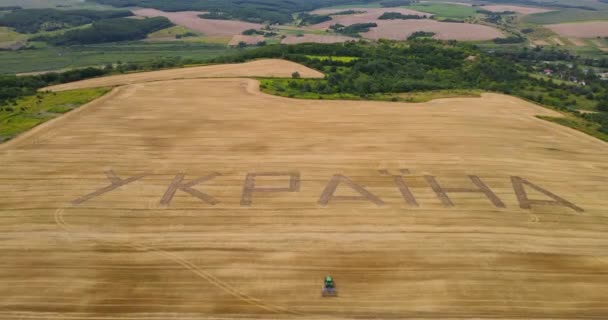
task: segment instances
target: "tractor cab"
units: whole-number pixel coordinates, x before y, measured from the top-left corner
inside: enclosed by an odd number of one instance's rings
[[[325,277],[324,285],[322,291],[322,295],[325,297],[337,296],[337,293],[334,281],[332,277],[328,275],[328,276]]]

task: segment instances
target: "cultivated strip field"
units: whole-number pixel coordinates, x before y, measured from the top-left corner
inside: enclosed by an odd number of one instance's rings
[[[136,16],[153,17],[162,16],[167,18],[172,22],[177,25],[183,26],[202,33],[208,36],[224,36],[240,34],[247,29],[258,29],[262,27],[262,25],[253,23],[231,20],[202,19],[197,16],[205,12],[186,11],[182,12],[164,12],[159,10],[146,8],[148,9],[143,9],[131,10]]]
[[[121,87],[88,106],[39,127],[24,136],[0,146],[0,237],[0,319],[350,319],[459,318],[496,319],[600,319],[608,314],[608,197],[608,145],[578,132],[534,117],[556,113],[511,97],[489,93],[480,98],[458,98],[415,104],[350,101],[293,100],[260,94],[255,79],[190,79],[136,84]],[[339,297],[321,298],[322,278],[329,273],[336,279]]]
[[[366,38],[377,40],[378,39],[405,40],[412,34],[417,31],[435,32],[435,39],[450,40],[475,41],[488,40],[505,37],[499,30],[492,27],[482,25],[465,23],[454,23],[440,22],[433,20],[388,20],[378,24],[377,28],[371,28],[369,32],[361,34]]]
[[[301,36],[289,36],[281,40],[281,44],[290,44],[311,43],[341,43],[349,41],[357,41],[359,39],[345,36],[331,35],[323,35],[305,34]]]
[[[298,71],[303,78],[322,78],[324,74],[299,64],[284,60],[274,59],[264,59],[238,64],[213,65],[156,71],[135,73],[90,79],[69,83],[43,88],[42,91],[48,90],[53,91],[62,91],[86,88],[105,87],[110,87],[129,84],[156,81],[177,79],[200,78],[229,77],[291,77],[292,73]]]
[[[424,1],[418,1],[421,3],[439,3],[452,4],[457,5],[468,6],[470,7],[474,5],[470,3],[457,2],[445,1],[426,1],[422,0]]]
[[[608,37],[608,21],[592,21],[590,22],[568,23],[548,25],[544,26],[561,35],[568,37],[585,38]]]

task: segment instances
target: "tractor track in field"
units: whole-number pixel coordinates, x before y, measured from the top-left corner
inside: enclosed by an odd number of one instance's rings
[[[319,319],[480,318],[543,319],[603,318],[608,312],[605,302],[608,296],[607,214],[608,172],[606,143],[536,116],[557,117],[561,114],[510,96],[487,93],[478,98],[450,98],[415,104],[367,101],[299,100],[260,93],[258,79],[237,77],[243,64],[186,71],[193,77],[218,76],[207,79],[164,80],[177,74],[144,74],[142,83],[115,88],[104,97],[39,127],[0,147],[0,222],[0,280],[4,289],[0,295],[0,319],[11,319]],[[258,62],[246,72],[287,73],[305,69],[300,66]],[[319,279],[328,274],[337,280],[340,298],[323,299]],[[116,84],[139,79],[102,78],[82,85]],[[586,210],[582,213],[535,188],[536,186]],[[497,200],[470,177],[479,177],[506,207],[496,206]],[[204,177],[216,171],[223,175],[203,183]],[[218,201],[214,207],[205,201],[207,195]],[[93,195],[94,201],[75,205]],[[292,175],[300,175],[296,188]],[[149,178],[133,180],[148,172]]]
[[[196,265],[186,259],[167,251],[141,244],[133,243],[125,243],[118,241],[111,241],[90,235],[81,235],[84,233],[77,233],[82,238],[92,240],[99,243],[110,244],[116,246],[126,247],[143,251],[150,252],[170,260],[176,263],[225,292],[240,300],[270,312],[280,314],[284,314],[296,316],[302,316],[304,313],[294,311],[281,307],[265,303],[259,299],[246,294],[233,287]],[[54,216],[55,224],[69,237],[76,235],[72,227],[65,221],[64,214],[64,208],[55,209]]]

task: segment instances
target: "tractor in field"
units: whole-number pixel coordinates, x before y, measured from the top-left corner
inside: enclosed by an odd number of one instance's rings
[[[337,292],[336,287],[334,281],[332,277],[328,275],[328,276],[325,277],[324,284],[322,291],[322,296],[325,297],[333,297],[337,296]]]

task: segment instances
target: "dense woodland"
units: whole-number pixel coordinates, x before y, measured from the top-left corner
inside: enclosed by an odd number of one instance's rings
[[[343,34],[347,36],[356,37],[361,37],[360,33],[364,33],[370,31],[370,29],[379,26],[375,23],[358,23],[347,26],[340,24],[335,24],[330,26],[330,29],[335,31],[335,32]]]
[[[61,72],[51,72],[38,75],[27,76],[5,75],[0,75],[0,109],[14,105],[16,100],[23,97],[34,95],[38,89],[52,85],[72,82],[87,79],[108,75],[147,70],[156,70],[177,67],[189,64],[199,63],[202,61],[184,60],[177,58],[159,58],[143,63],[127,63],[117,62],[115,65],[109,64],[102,68],[91,67],[72,70]]]
[[[107,70],[96,68],[87,68],[59,73],[50,73],[41,75],[33,76],[0,75],[0,109],[9,108],[14,104],[16,99],[27,96],[35,95],[38,89],[50,85],[71,82],[99,76],[109,73]]]
[[[22,10],[15,10],[0,17],[0,26],[4,26],[14,28],[17,32],[26,33],[35,33],[41,31],[50,31],[89,24],[95,21],[106,19],[125,17],[134,15],[130,11],[124,10],[110,10],[106,11],[92,10],[68,10],[46,9],[24,9]]]
[[[136,19],[119,18],[115,19],[107,19],[94,22],[91,26],[81,29],[71,30],[61,34],[50,36],[42,36],[34,38],[34,40],[47,42],[56,45],[73,45],[90,44],[144,39],[150,33],[173,26],[173,25],[166,17],[154,17],[156,18]]]
[[[385,12],[377,19],[384,20],[394,20],[399,19],[403,20],[416,19],[424,19],[428,17],[425,15],[422,16],[418,15],[414,15],[404,14],[397,12]]]
[[[0,11],[12,11],[24,9],[20,6],[0,6]]]
[[[409,0],[384,0],[386,1],[381,1],[380,4],[383,7],[394,7],[407,6],[417,2],[419,1]]]
[[[313,14],[303,13],[299,15],[300,23],[300,25],[313,25],[321,23],[332,20],[332,18],[328,15],[319,15]]]

